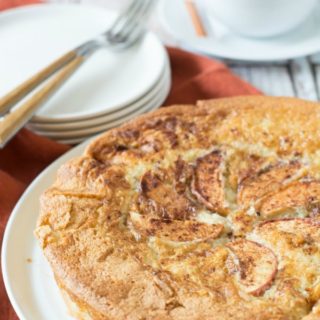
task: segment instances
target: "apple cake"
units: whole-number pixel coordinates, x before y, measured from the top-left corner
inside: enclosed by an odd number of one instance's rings
[[[201,101],[194,105],[176,105],[152,112],[100,136],[87,147],[83,155],[64,164],[58,171],[56,181],[41,197],[41,211],[35,232],[71,313],[76,319],[141,320],[243,320],[311,320],[320,319],[320,166],[320,104],[295,99],[254,96]]]

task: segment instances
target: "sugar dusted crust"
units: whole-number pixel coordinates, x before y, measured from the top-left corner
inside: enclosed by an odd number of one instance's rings
[[[320,104],[289,98],[251,97],[253,96],[201,101],[196,105],[172,106],[145,115],[119,128],[108,131],[89,145],[83,156],[71,160],[59,169],[56,181],[42,196],[40,215],[35,233],[48,260],[71,313],[75,318],[83,320],[143,319],[148,320],[226,320],[230,319],[245,320],[311,320],[320,318],[320,155]]]

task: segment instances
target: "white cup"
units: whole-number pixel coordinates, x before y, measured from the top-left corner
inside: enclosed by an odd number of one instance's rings
[[[308,18],[317,4],[317,0],[203,0],[208,11],[213,16],[233,31],[242,35],[253,37],[266,37],[275,36],[290,31],[297,27]]]

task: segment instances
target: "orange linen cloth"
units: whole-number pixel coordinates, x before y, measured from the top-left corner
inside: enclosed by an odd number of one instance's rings
[[[5,226],[12,210],[17,201],[23,192],[35,177],[55,159],[70,149],[71,147],[66,145],[60,144],[35,134],[23,128],[11,141],[4,149],[0,150],[0,233],[1,245]],[[192,103],[199,99],[206,99],[242,95],[259,94],[259,91],[240,79],[230,72],[228,68],[221,63],[208,58],[190,53],[174,48],[168,48],[172,72],[172,87],[169,95],[164,105]],[[14,320],[18,319],[7,297],[3,283],[2,276],[0,276],[0,320]],[[0,8],[2,9],[24,3],[31,3],[32,0],[0,0]],[[34,235],[30,234],[30,238]]]

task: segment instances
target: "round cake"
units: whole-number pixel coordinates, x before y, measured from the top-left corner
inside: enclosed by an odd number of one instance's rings
[[[62,166],[52,187],[44,193],[41,199],[41,212],[35,232],[71,313],[76,319],[157,320],[229,320],[267,320],[320,319],[320,185],[320,104],[295,99],[252,96],[200,101],[195,105],[180,105],[167,107],[140,117],[99,137],[88,146],[83,156],[73,159]]]

